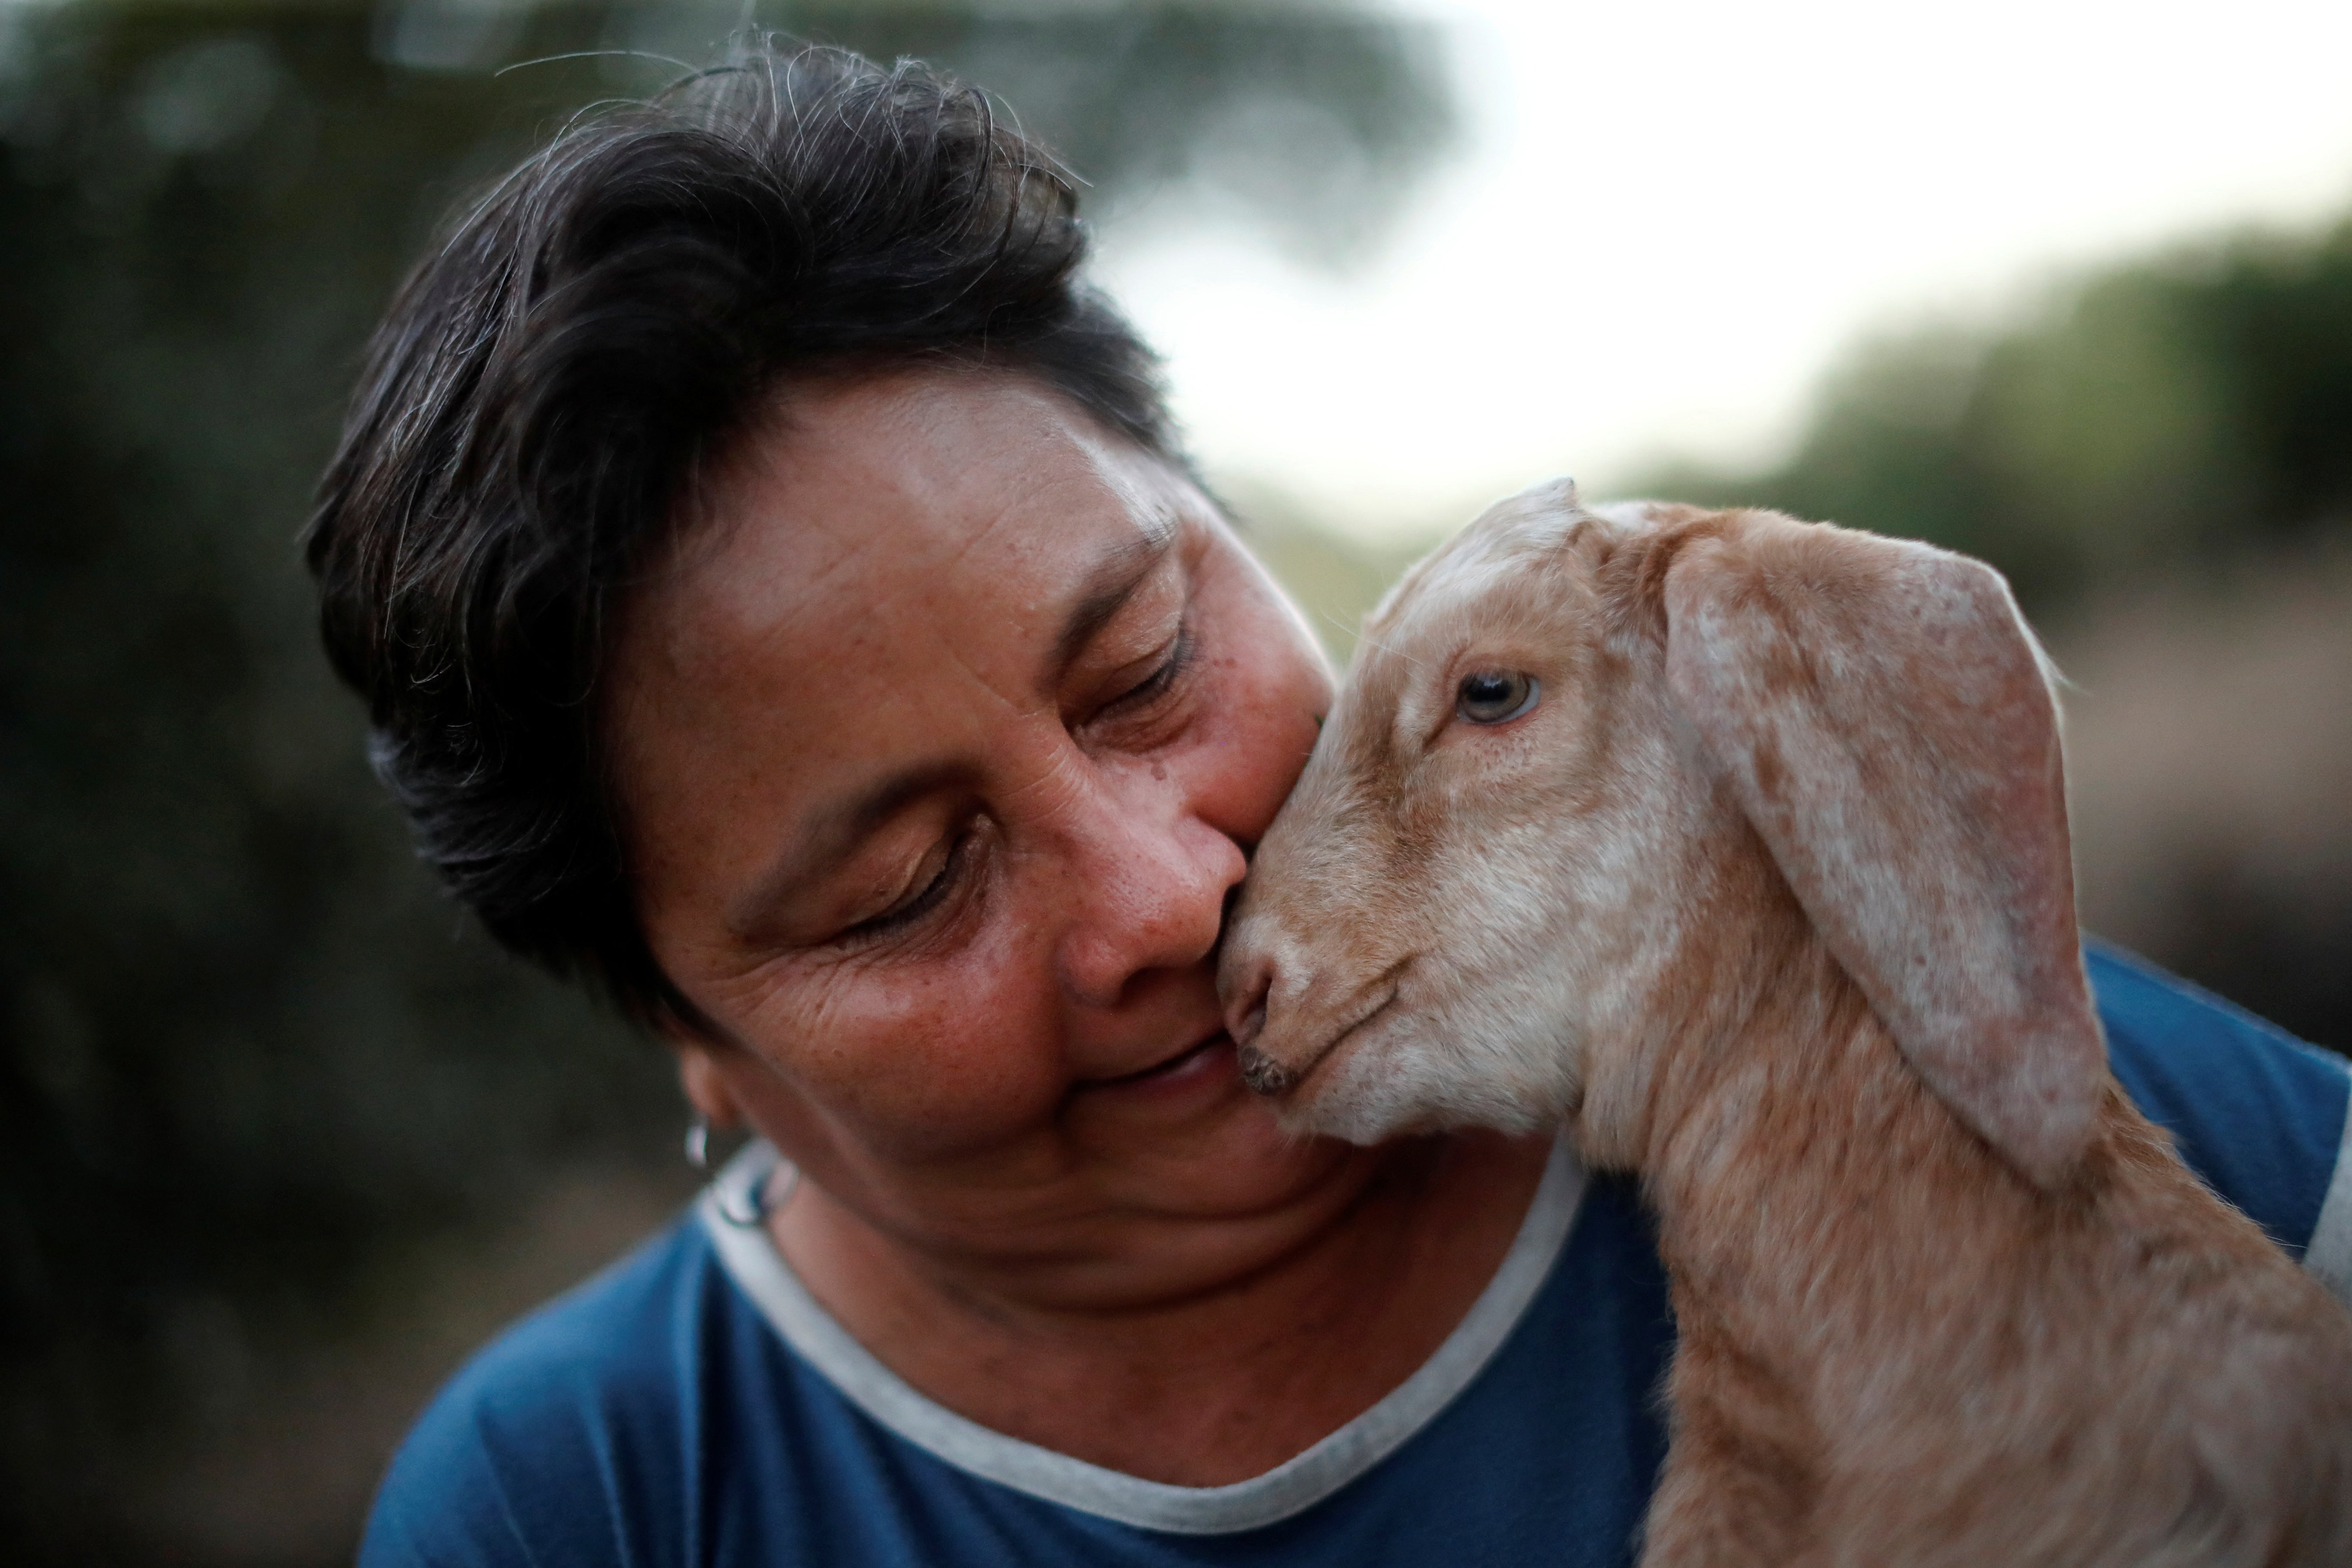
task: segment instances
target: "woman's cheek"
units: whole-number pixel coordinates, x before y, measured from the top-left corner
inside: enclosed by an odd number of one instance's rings
[[[1065,1091],[1047,975],[1026,973],[1039,963],[1024,944],[996,930],[954,952],[908,964],[854,960],[829,975],[813,976],[789,1009],[770,1010],[756,1046],[829,1120],[850,1128],[868,1147],[914,1160],[950,1157],[1001,1142],[1050,1119]]]
[[[1213,689],[1204,693],[1202,740],[1222,753],[1223,772],[1213,800],[1219,826],[1248,843],[1263,834],[1303,769],[1337,689],[1329,666],[1281,594],[1236,544],[1218,556],[1215,574],[1202,583],[1203,620],[1214,627]]]
[[[1214,707],[1219,716],[1202,730],[1197,752],[1205,776],[1199,802],[1200,814],[1244,845],[1253,843],[1265,833],[1296,783],[1315,743],[1324,687],[1316,679],[1245,669],[1238,670]]]

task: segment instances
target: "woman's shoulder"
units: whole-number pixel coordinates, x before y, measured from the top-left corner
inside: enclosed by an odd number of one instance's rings
[[[2352,1260],[2352,1179],[2338,1184],[2352,1098],[2352,1075],[2343,1058],[2302,1043],[2274,1026],[2128,953],[2095,942],[2086,949],[2086,964],[2108,1040],[2111,1068],[2141,1110],[2171,1135],[2185,1163],[2221,1196],[2259,1223],[2278,1243],[2344,1294],[2352,1278],[2336,1279]]]
[[[697,1399],[694,1369],[704,1363],[715,1317],[730,1310],[704,1230],[688,1216],[675,1223],[604,1271],[514,1324],[468,1362],[434,1400],[404,1443],[379,1489],[360,1557],[363,1568],[392,1564],[663,1563],[677,1560],[675,1531],[646,1529],[661,1500],[681,1496]]]

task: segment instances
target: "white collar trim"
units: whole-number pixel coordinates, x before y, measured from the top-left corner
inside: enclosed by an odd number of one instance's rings
[[[1229,1485],[1194,1488],[1146,1480],[1011,1437],[956,1414],[913,1389],[865,1349],[810,1295],[777,1250],[764,1225],[743,1221],[782,1162],[764,1142],[745,1149],[713,1180],[697,1207],[725,1270],[787,1343],[867,1416],[953,1467],[1043,1500],[1140,1528],[1200,1536],[1258,1529],[1305,1511],[1364,1474],[1425,1426],[1478,1375],[1521,1320],[1565,1246],[1585,1191],[1585,1174],[1563,1136],[1555,1145],[1518,1235],[1491,1280],[1462,1321],[1422,1367],[1370,1409],[1287,1461],[1256,1477]]]

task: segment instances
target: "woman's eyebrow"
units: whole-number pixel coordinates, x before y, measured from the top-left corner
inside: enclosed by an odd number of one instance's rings
[[[1139,531],[1106,550],[1084,578],[1080,593],[1068,608],[1038,685],[1041,692],[1055,690],[1082,650],[1125,605],[1166,557],[1180,534],[1173,512],[1160,511],[1140,521]]]

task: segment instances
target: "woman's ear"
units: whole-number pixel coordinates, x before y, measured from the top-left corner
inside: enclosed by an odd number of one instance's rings
[[[2105,1046],[2083,967],[2074,904],[2057,715],[2041,656],[1999,574],[1979,563],[1924,545],[1751,511],[1685,542],[1665,576],[1668,686],[1831,952],[1853,978],[1922,1079],[1964,1121],[2033,1182],[2054,1186],[2084,1150],[2105,1078]]]
[[[689,1103],[715,1128],[730,1128],[743,1124],[746,1119],[730,1085],[727,1073],[719,1059],[724,1051],[698,1036],[684,1030],[664,1034],[677,1056],[681,1086]]]

